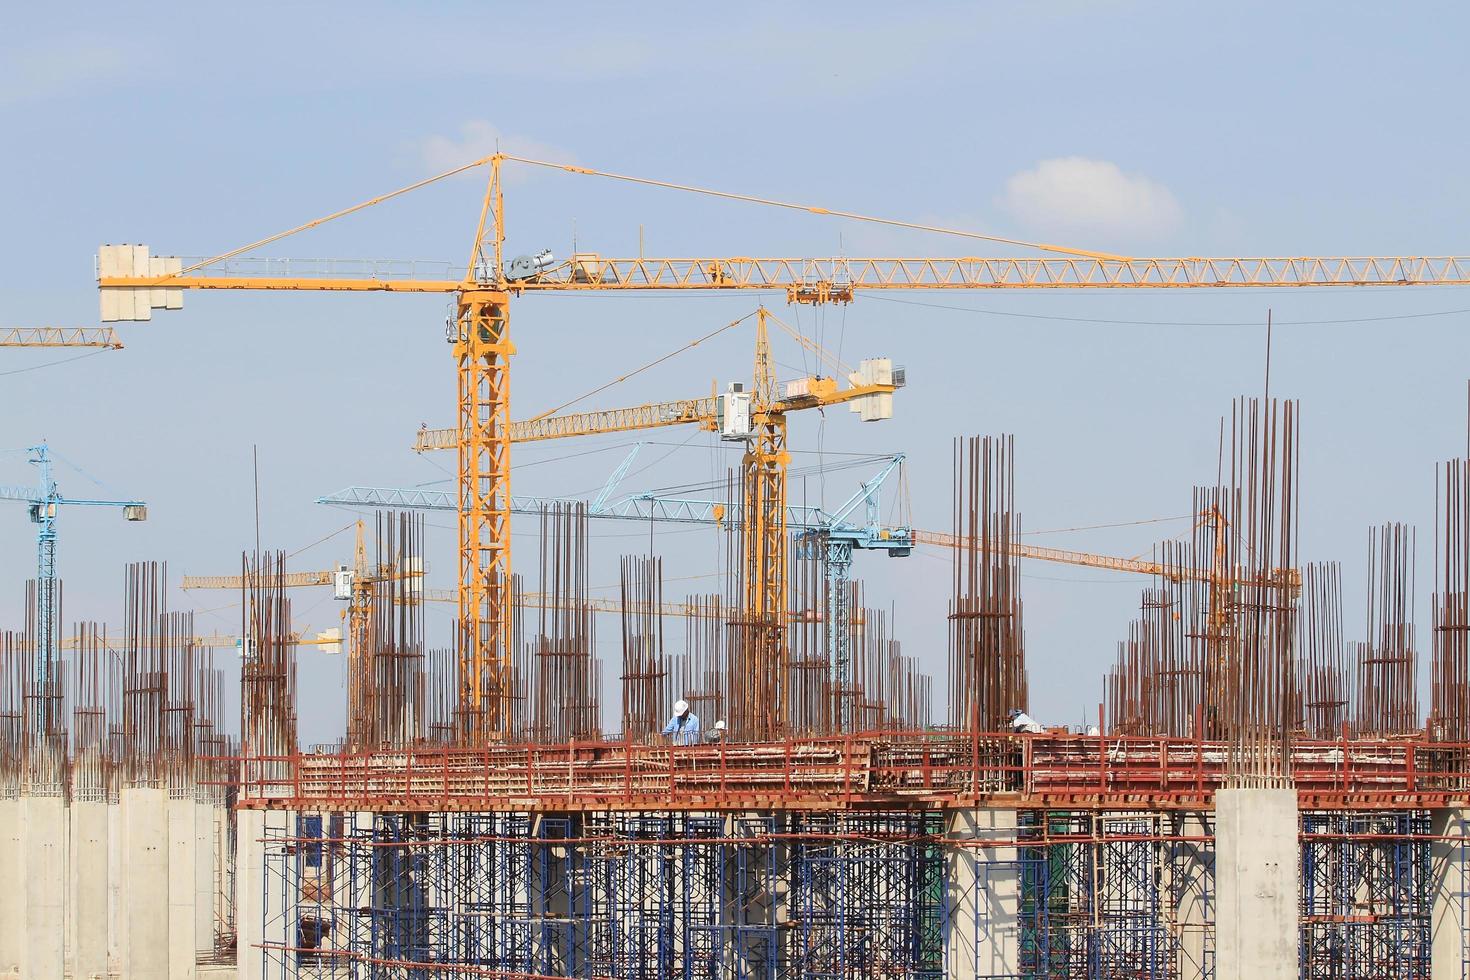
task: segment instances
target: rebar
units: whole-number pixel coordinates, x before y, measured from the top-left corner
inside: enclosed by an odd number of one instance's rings
[[[620,586],[622,638],[622,736],[627,741],[649,741],[661,728],[661,713],[668,704],[662,700],[667,678],[662,611],[663,583],[662,561],[657,557],[623,556],[620,565]]]
[[[1013,440],[1010,436],[957,439],[954,445],[954,534],[962,545],[955,550],[949,635],[952,726],[971,733],[997,731],[1007,728],[1009,711],[1027,708],[1027,687],[1019,564],[1013,546],[1019,542],[1019,517],[1014,504]]]

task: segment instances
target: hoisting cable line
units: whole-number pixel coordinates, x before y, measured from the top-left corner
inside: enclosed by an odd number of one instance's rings
[[[1124,261],[1126,257],[1113,254],[1046,244],[956,229],[789,202],[671,182],[626,175],[504,154],[500,159],[576,174],[594,176],[642,185],[674,190],[725,199],[918,231],[993,242],[1094,259]]]
[[[643,372],[695,347],[704,342],[746,321],[757,314],[753,312],[718,328],[617,378],[557,406],[536,415],[525,421],[532,422],[539,421],[634,377]]]

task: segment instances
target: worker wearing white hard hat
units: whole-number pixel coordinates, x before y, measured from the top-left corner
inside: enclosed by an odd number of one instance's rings
[[[1038,734],[1044,731],[1042,726],[1026,713],[1018,709],[1013,709],[1009,715],[1010,724],[1013,732],[1020,733]]]
[[[680,745],[695,745],[700,741],[700,722],[698,716],[693,714],[687,701],[680,698],[674,705],[674,714],[662,731],[663,736],[671,736],[673,743]]]
[[[721,741],[724,738],[726,730],[726,722],[723,720],[718,720],[712,728],[712,729],[705,733],[705,740],[712,743]]]

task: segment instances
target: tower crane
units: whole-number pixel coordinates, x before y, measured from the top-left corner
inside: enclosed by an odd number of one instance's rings
[[[56,550],[58,510],[63,506],[108,507],[121,508],[125,521],[144,522],[147,516],[146,504],[138,500],[111,500],[62,496],[53,474],[53,462],[49,445],[42,442],[27,449],[30,463],[38,468],[38,482],[34,488],[16,486],[0,487],[0,498],[27,504],[31,521],[37,525],[37,562],[35,608],[38,650],[36,682],[43,687],[49,682],[52,665],[60,648],[60,631],[57,619],[57,598]]]
[[[900,290],[1047,289],[1208,289],[1345,286],[1470,285],[1470,256],[1139,258],[1003,238],[496,153],[186,266],[179,257],[154,256],[146,246],[102,245],[97,266],[103,322],[150,319],[152,309],[180,309],[183,289],[361,291],[455,295],[457,308],[448,333],[457,370],[458,408],[459,618],[461,633],[461,712],[470,741],[503,738],[506,728],[510,565],[509,358],[515,353],[508,328],[511,298],[542,292],[593,291],[630,292],[783,290],[791,303],[847,303],[863,292]],[[506,233],[502,171],[507,163],[778,208],[1039,250],[1043,257],[779,258],[736,257],[610,258],[584,251],[559,262],[547,251],[505,258]],[[273,260],[257,272],[233,263],[245,254],[481,166],[490,170],[464,269],[433,275],[416,263]]]
[[[751,391],[734,381],[721,396],[540,418],[510,423],[510,442],[529,442],[689,424],[720,434],[723,440],[744,443],[740,482],[742,522],[738,523],[740,596],[738,614],[750,633],[755,677],[746,680],[768,686],[758,701],[777,711],[787,661],[783,647],[787,614],[787,475],[790,459],[787,444],[787,417],[791,412],[847,404],[866,421],[884,420],[892,416],[892,394],[906,383],[905,374],[885,358],[862,360],[844,388],[832,377],[811,376],[789,383],[784,394],[779,391],[771,357],[767,310],[763,305],[756,310],[755,348]],[[847,584],[852,546],[840,536],[825,538],[831,547],[829,606],[833,628],[845,634],[849,601]],[[827,653],[840,690],[846,682],[849,646],[844,638]],[[455,430],[419,429],[415,449],[449,447]],[[784,721],[772,714],[756,737],[777,735],[784,727]]]

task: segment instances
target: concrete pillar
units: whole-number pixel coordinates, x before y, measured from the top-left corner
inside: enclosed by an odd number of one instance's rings
[[[223,937],[228,935],[233,942],[235,924],[235,907],[236,881],[234,877],[236,836],[234,823],[235,811],[221,804],[215,804],[215,853],[214,914],[217,932]]]
[[[265,972],[260,945],[263,940],[264,912],[264,851],[265,811],[241,809],[236,812],[237,839],[236,856],[237,977],[241,980],[263,980]]]
[[[18,885],[24,880],[22,857],[20,800],[15,798],[0,798],[0,977],[20,977],[24,951],[24,931],[25,927],[24,892]]]
[[[197,882],[195,800],[190,797],[167,799],[168,850],[167,855],[168,890],[168,976],[174,980],[195,980],[197,958],[196,917]]]
[[[195,882],[194,886],[195,932],[196,952],[203,954],[213,953],[215,945],[215,912],[216,824],[218,806],[208,801],[196,801],[194,807]]]
[[[998,977],[1020,975],[1020,873],[1018,848],[1011,844],[1018,834],[1018,811],[1001,807],[947,811],[945,861],[948,919],[945,924],[945,975],[949,977]],[[992,842],[1000,846],[974,847],[967,844]]]
[[[107,840],[108,952],[109,974],[117,974],[121,972],[124,955],[125,934],[123,929],[121,893],[122,887],[123,807],[120,799],[107,804]]]
[[[1452,839],[1436,840],[1431,843],[1431,887],[1433,896],[1431,918],[1431,980],[1466,980],[1470,948],[1470,851],[1463,837],[1470,832],[1470,809],[1451,808],[1434,811],[1432,815],[1432,833],[1435,837]]]
[[[78,980],[90,980],[107,977],[109,944],[109,865],[108,812],[111,808],[101,801],[73,802],[71,807],[72,847],[70,865],[68,907],[73,932],[72,975]]]
[[[1216,792],[1217,980],[1296,980],[1299,972],[1299,926],[1300,856],[1296,792],[1289,789],[1231,789]]]
[[[274,841],[294,834],[293,812],[242,809],[237,811],[236,881],[237,977],[241,980],[261,980],[282,974],[282,959],[295,956],[289,950],[296,945],[298,895],[291,890],[299,879],[292,863],[299,860],[288,845]]]
[[[168,980],[170,967],[169,832],[169,801],[165,790],[150,788],[126,788],[121,791],[123,843],[121,851],[122,879],[119,897],[123,933],[121,975],[124,980]]]
[[[1170,886],[1168,900],[1172,903],[1174,928],[1178,943],[1174,975],[1180,980],[1202,980],[1209,975],[1213,957],[1215,848],[1213,841],[1182,840],[1172,844],[1169,866]],[[1212,822],[1208,813],[1186,812],[1178,814],[1175,824],[1178,836],[1185,838],[1213,837]]]
[[[20,801],[22,825],[23,890],[25,897],[25,948],[23,975],[29,980],[62,980],[65,965],[64,956],[65,942],[64,881],[66,862],[64,802],[60,796],[23,796]]]

